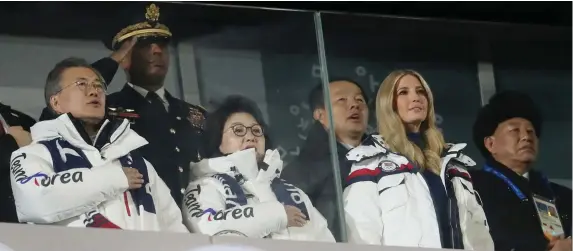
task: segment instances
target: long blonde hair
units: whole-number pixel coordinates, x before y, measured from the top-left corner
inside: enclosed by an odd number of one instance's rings
[[[402,154],[412,161],[416,162],[420,168],[427,168],[432,171],[439,174],[440,170],[440,157],[445,146],[445,142],[442,134],[437,128],[435,122],[435,115],[433,97],[432,93],[427,83],[424,79],[418,72],[411,70],[397,70],[390,73],[384,80],[379,88],[376,99],[376,115],[378,131],[392,151]],[[428,113],[426,119],[421,123],[420,130],[425,141],[426,145],[426,149],[421,149],[415,144],[408,140],[405,127],[396,110],[395,92],[399,81],[406,75],[417,77],[427,94],[428,105],[427,109]]]

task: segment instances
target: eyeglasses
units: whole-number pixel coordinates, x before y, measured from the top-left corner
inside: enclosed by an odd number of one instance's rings
[[[104,81],[100,80],[99,79],[92,82],[90,82],[84,79],[76,81],[75,82],[66,86],[56,93],[57,94],[58,94],[64,90],[71,86],[75,86],[81,91],[87,94],[89,90],[96,90],[97,93],[101,93],[106,94],[107,88],[107,86]]]
[[[242,124],[238,124],[233,126],[229,129],[237,136],[242,137],[246,135],[248,130],[250,130],[252,134],[256,137],[262,137],[264,133],[263,129],[260,124],[259,126],[258,124],[248,127]]]

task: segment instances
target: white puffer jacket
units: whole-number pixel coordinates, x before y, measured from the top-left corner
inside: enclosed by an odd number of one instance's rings
[[[347,159],[354,162],[344,192],[345,215],[348,228],[349,242],[391,246],[400,246],[434,248],[441,248],[440,233],[436,214],[428,185],[419,170],[405,157],[397,153],[391,152],[379,135],[373,135],[361,145],[350,151],[347,155]],[[459,218],[459,226],[461,230],[464,249],[485,251],[494,250],[493,241],[491,237],[484,212],[476,198],[470,176],[464,167],[475,165],[474,161],[460,152],[467,144],[456,144],[450,146],[442,159],[440,180],[445,184],[445,179],[449,179],[453,185]]]

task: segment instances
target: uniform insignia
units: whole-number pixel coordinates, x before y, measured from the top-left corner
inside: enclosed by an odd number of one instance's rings
[[[132,109],[127,109],[120,107],[116,108],[110,107],[108,109],[108,115],[115,119],[123,120],[124,119],[128,119],[129,123],[134,125],[136,118],[137,120],[140,116]]]
[[[147,7],[146,8],[146,15],[145,13],[146,20],[148,20],[150,22],[157,22],[159,19],[160,14],[159,9],[155,4],[152,4]]]
[[[203,130],[204,128],[204,123],[203,123],[205,119],[203,112],[198,109],[199,108],[194,107],[190,107],[189,110],[189,114],[187,119],[190,121],[193,127]]]
[[[379,166],[383,171],[390,172],[396,170],[398,167],[399,166],[395,163],[391,161],[385,160],[387,161],[382,161],[379,165]]]

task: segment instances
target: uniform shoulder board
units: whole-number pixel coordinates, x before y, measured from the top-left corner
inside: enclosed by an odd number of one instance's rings
[[[126,119],[132,124],[136,123],[134,122],[141,116],[133,109],[128,109],[121,107],[108,107],[106,112],[107,112],[108,119],[109,118],[113,120],[121,120]]]
[[[194,104],[189,104],[193,107],[194,107],[198,108],[201,112],[206,113],[207,113],[207,109],[200,105]]]
[[[206,117],[207,113],[205,108],[201,106],[187,103],[189,111],[188,110],[187,118],[191,123],[193,127],[203,130],[204,128],[204,124]]]
[[[180,100],[185,104],[183,105],[191,110],[193,110],[198,111],[204,114],[208,113],[207,112],[207,109],[204,107],[200,105],[196,104],[194,104],[184,101]]]

